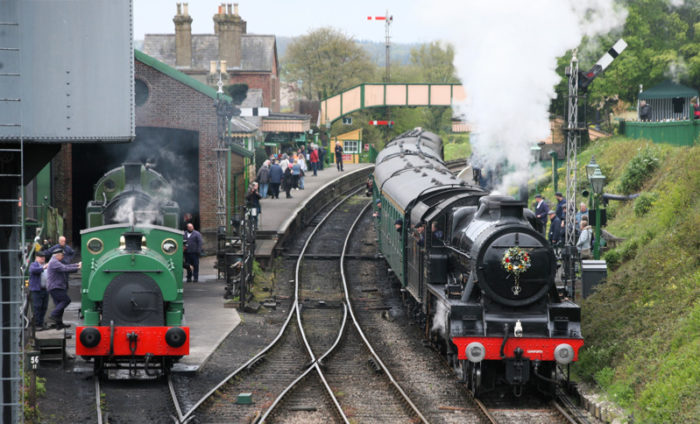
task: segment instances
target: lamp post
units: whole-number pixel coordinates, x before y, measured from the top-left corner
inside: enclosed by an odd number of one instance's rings
[[[551,149],[548,153],[551,158],[552,173],[553,189],[555,193],[558,192],[558,180],[557,163],[557,159],[558,155],[556,151],[552,150]]]
[[[599,166],[596,161],[593,155],[590,161],[585,167],[586,176],[590,184],[591,178],[594,174],[596,169],[599,169]],[[589,211],[594,210],[594,193],[590,193],[588,204]],[[586,196],[586,193],[583,194]]]
[[[597,167],[589,178],[595,198],[595,215],[596,219],[595,226],[595,234],[594,249],[593,253],[596,260],[600,259],[601,222],[601,216],[600,205],[601,207],[600,197],[603,192],[603,188],[605,184],[606,177],[602,173],[599,167]]]

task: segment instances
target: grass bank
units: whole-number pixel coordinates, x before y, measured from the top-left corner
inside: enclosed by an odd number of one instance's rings
[[[645,194],[633,202],[609,203],[608,231],[626,239],[618,248],[604,254],[610,266],[607,282],[583,303],[583,328],[586,344],[575,372],[584,379],[594,381],[608,393],[610,397],[632,414],[635,422],[653,423],[700,422],[700,309],[700,146],[676,147],[614,137],[595,142],[579,155],[579,176],[585,175],[583,168],[593,154],[607,178],[606,192],[638,191]],[[581,180],[579,189],[588,184]]]

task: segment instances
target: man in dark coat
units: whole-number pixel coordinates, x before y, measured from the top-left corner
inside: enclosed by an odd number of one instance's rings
[[[338,142],[336,142],[335,149],[335,156],[337,168],[338,171],[343,171],[343,149],[342,145]]]
[[[536,194],[535,199],[536,202],[535,211],[536,218],[541,222],[542,226],[542,232],[546,228],[547,220],[547,215],[549,211],[549,208],[547,204],[544,200],[541,194]]]
[[[640,121],[650,121],[651,119],[652,111],[651,106],[647,104],[645,100],[640,101],[639,116]]]
[[[563,241],[563,229],[561,225],[561,219],[557,216],[555,211],[551,210],[548,212],[550,219],[549,240],[552,245],[555,245],[562,241]]]
[[[564,221],[566,205],[566,200],[561,192],[556,192],[555,196],[557,200],[556,210],[555,211],[558,218],[562,221]]]
[[[269,161],[265,161],[259,170],[257,174],[257,181],[259,184],[259,193],[262,198],[266,198],[267,196],[270,181],[269,172],[270,170],[269,165]]]
[[[319,161],[318,165],[320,170],[324,170],[324,165],[326,153],[326,149],[322,146],[324,145],[319,145],[318,149]]]
[[[49,257],[58,249],[62,250],[64,254],[62,262],[65,264],[71,264],[72,260],[75,253],[73,249],[68,245],[67,245],[65,236],[60,236],[58,240],[58,244],[51,247],[48,251]]]
[[[283,171],[279,164],[276,162],[271,165],[269,173],[270,183],[271,197],[278,199],[279,197],[279,190],[283,175]]]
[[[190,265],[187,268],[187,282],[198,282],[199,262],[203,243],[201,234],[195,230],[193,224],[189,222],[183,236],[185,249],[184,256],[185,262]]]
[[[69,328],[70,324],[64,324],[62,319],[65,308],[72,302],[67,293],[68,289],[68,274],[76,272],[81,269],[82,262],[67,265],[63,263],[64,259],[64,252],[60,247],[54,250],[53,255],[47,267],[47,289],[55,305],[55,309],[51,313],[49,319],[51,323],[50,327],[58,329]]]
[[[45,254],[42,250],[35,253],[35,261],[30,265],[29,270],[30,277],[29,280],[29,289],[31,293],[31,299],[34,319],[34,323],[36,330],[42,330],[47,328],[45,325],[44,320],[48,305],[47,279],[48,275],[46,270],[48,266],[45,259]]]
[[[292,164],[287,164],[287,168],[284,172],[283,177],[283,181],[282,185],[284,190],[286,194],[286,198],[293,198],[290,194],[293,185]]]

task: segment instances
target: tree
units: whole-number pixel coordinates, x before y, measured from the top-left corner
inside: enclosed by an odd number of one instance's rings
[[[285,57],[285,71],[288,81],[302,80],[301,90],[304,97],[313,100],[320,100],[339,93],[360,83],[370,81],[375,74],[375,65],[371,62],[367,53],[351,38],[332,28],[327,27],[318,29],[298,38],[289,45]]]

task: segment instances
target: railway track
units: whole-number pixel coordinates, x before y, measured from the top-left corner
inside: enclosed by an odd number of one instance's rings
[[[94,376],[95,397],[97,424],[149,422],[150,423],[185,423],[180,405],[169,374],[165,380],[159,379],[146,382],[129,380],[101,381],[98,376]],[[166,410],[153,408],[154,405],[167,405],[171,406]],[[121,400],[118,404],[112,405],[112,401]],[[124,402],[125,397],[129,402]]]
[[[194,417],[195,412],[214,419],[236,422],[250,420],[252,408],[248,405],[240,405],[235,402],[235,395],[245,389],[256,397],[256,409],[274,404],[274,400],[295,381],[301,381],[314,370],[316,382],[306,389],[316,402],[324,392],[328,402],[317,402],[312,408],[326,418],[334,413],[342,419],[344,414],[335,394],[323,377],[320,358],[324,357],[320,352],[329,351],[343,333],[339,329],[346,320],[346,308],[341,301],[342,295],[338,282],[335,295],[331,287],[312,286],[320,282],[299,284],[303,253],[297,264],[295,288],[295,301],[277,335],[267,346],[223,379],[181,416],[183,422]],[[305,252],[318,230],[341,205],[348,203],[347,210],[341,212],[355,219],[362,208],[347,201],[355,196],[351,194],[343,199],[319,221],[305,244]],[[336,231],[347,232],[347,222],[335,218],[329,222],[331,226],[330,234],[316,242],[313,249],[328,252],[331,244],[329,240],[337,237]],[[305,324],[313,321],[319,323],[318,330],[306,333],[301,331]],[[332,284],[333,278],[324,272],[323,282]],[[317,270],[307,268],[306,272],[315,275]],[[297,410],[312,409],[297,406]],[[328,266],[328,261],[324,260],[324,266]]]
[[[302,309],[297,315],[303,339],[308,342],[306,346],[313,363],[279,395],[258,422],[263,422],[274,416],[276,421],[286,422],[323,420],[323,414],[309,414],[309,412],[318,412],[314,405],[318,403],[314,383],[308,384],[312,379],[322,383],[329,404],[334,406],[334,411],[339,421],[382,422],[428,422],[423,414],[406,393],[374,350],[354,316],[345,273],[345,260],[351,235],[369,205],[367,204],[348,230],[339,259],[340,284],[326,281],[325,293],[317,287],[308,287],[308,282],[315,280],[310,275],[319,275],[313,271],[314,260],[306,260],[304,266],[312,265],[311,273],[302,280],[300,273],[301,261],[297,263],[296,276],[298,287],[306,286],[302,296],[297,295],[297,300],[309,300],[309,289],[326,297],[331,296],[334,303],[339,296],[339,308],[343,313],[334,339],[329,338],[329,333],[319,337],[318,330],[325,327],[321,323],[328,317]],[[317,295],[311,295],[312,302],[328,302]],[[324,245],[322,238],[316,245],[316,251]],[[310,237],[302,252],[306,253]],[[313,249],[308,249],[313,257]]]
[[[348,262],[356,265],[363,263],[379,269],[384,263],[369,259],[376,250],[375,244],[357,240],[351,254],[347,238],[340,253],[333,250],[333,240],[337,240],[340,233],[348,233],[348,221],[333,216],[333,211],[346,202],[344,214],[353,216],[355,226],[363,215],[357,207],[351,205],[352,194],[343,199],[326,214],[313,219],[314,228],[308,236],[301,253],[296,256],[294,300],[281,328],[272,342],[219,382],[186,412],[177,414],[177,422],[188,422],[197,416],[204,422],[326,422],[333,416],[337,422],[547,422],[527,419],[510,419],[511,413],[503,408],[483,408],[488,412],[480,417],[477,413],[477,401],[472,404],[464,394],[467,390],[455,380],[452,370],[441,362],[437,353],[421,351],[421,338],[394,333],[395,340],[386,339],[387,329],[380,328],[385,316],[401,307],[395,293],[383,299],[378,294],[386,289],[379,274],[369,279],[376,287],[358,282],[349,282],[345,272]],[[239,405],[235,395],[245,392],[253,393],[255,405]],[[324,224],[331,226],[312,243],[312,239]],[[306,277],[322,275],[321,281]],[[364,227],[371,228],[371,223],[363,222]],[[556,418],[553,422],[568,422]],[[363,242],[365,249],[357,249]],[[400,350],[401,356],[391,349]],[[532,412],[522,412],[529,417]],[[377,348],[370,346],[373,340]]]

